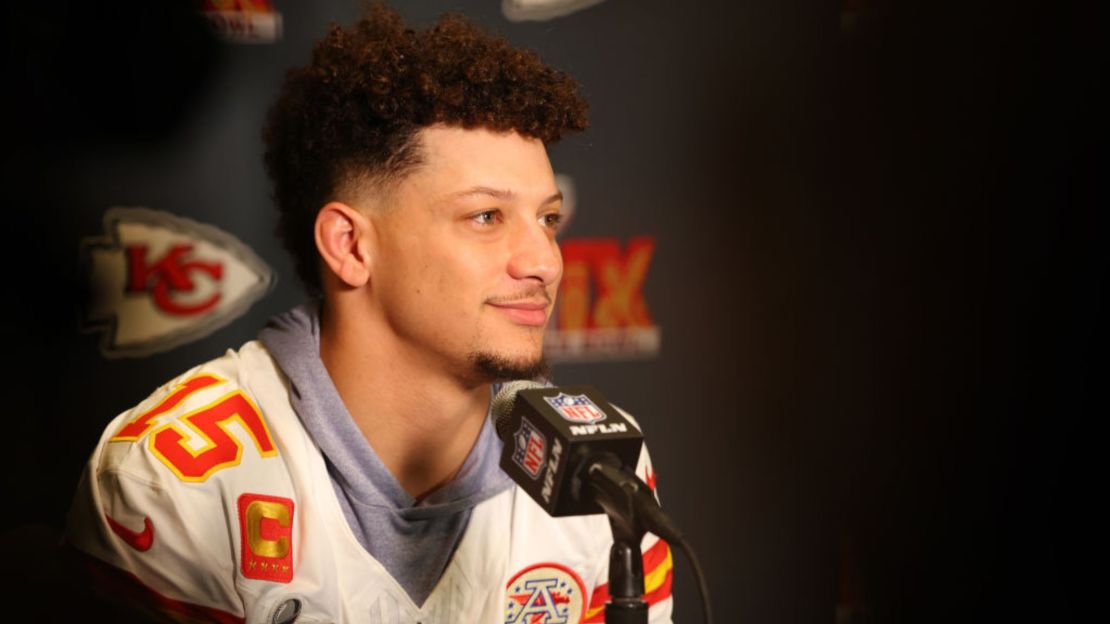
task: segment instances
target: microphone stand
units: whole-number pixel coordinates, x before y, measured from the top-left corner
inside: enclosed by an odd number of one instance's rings
[[[605,624],[646,624],[648,620],[648,603],[643,599],[644,589],[644,580],[641,542],[646,532],[633,502],[637,496],[643,496],[646,486],[635,475],[621,469],[620,464],[603,457],[594,460],[586,469],[588,486],[594,492],[595,500],[608,516],[613,536],[613,544],[610,551],[609,574],[609,591],[610,597],[605,606]]]

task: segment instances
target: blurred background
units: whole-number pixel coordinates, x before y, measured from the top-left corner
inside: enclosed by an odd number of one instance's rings
[[[640,419],[652,450],[662,501],[703,559],[719,623],[1069,621],[1102,594],[1082,571],[1097,561],[1096,419],[1106,414],[1107,218],[1106,14],[1093,3],[743,0],[570,2],[556,16],[522,0],[394,1],[412,24],[427,25],[446,9],[458,10],[576,77],[591,105],[591,128],[551,148],[553,165],[575,197],[574,215],[561,237],[569,269],[551,344],[557,383],[590,383]],[[2,552],[8,609],[48,618],[59,601],[50,595],[60,564],[50,554],[83,463],[107,421],[180,372],[253,338],[268,318],[303,301],[292,267],[273,235],[275,218],[261,161],[260,126],[286,68],[307,62],[311,45],[331,23],[350,24],[363,9],[353,0],[105,3],[64,1],[4,5],[3,151],[5,295],[0,330],[9,351],[4,416]],[[127,330],[164,276],[158,249],[138,261],[152,276],[138,312],[100,291],[130,244],[106,216],[112,207],[142,207],[161,215],[162,245],[217,229],[235,240],[206,251],[247,267],[246,281],[211,310],[186,294],[170,295],[177,304],[198,308],[173,323]],[[686,561],[675,553],[676,622],[701,621],[696,589]],[[218,293],[222,283],[197,276],[202,289]]]

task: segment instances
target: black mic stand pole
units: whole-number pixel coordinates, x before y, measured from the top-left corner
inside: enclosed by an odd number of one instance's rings
[[[595,500],[608,516],[613,536],[609,565],[609,600],[605,606],[605,624],[646,624],[648,620],[648,603],[643,599],[644,589],[644,580],[641,542],[646,532],[637,515],[633,499],[637,496],[639,480],[621,471],[619,465],[614,465],[604,459],[599,459],[587,467],[587,482],[595,494]]]

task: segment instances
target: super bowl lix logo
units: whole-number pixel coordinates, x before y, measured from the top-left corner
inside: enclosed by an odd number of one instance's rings
[[[564,270],[556,305],[554,321],[548,328],[544,344],[545,354],[551,362],[575,362],[651,358],[659,355],[662,333],[651,317],[642,290],[647,277],[656,242],[653,237],[634,237],[623,247],[616,238],[564,239],[560,244],[564,265]]]
[[[564,419],[577,424],[590,424],[602,421],[606,418],[606,414],[585,395],[570,395],[561,392],[555,397],[544,397],[545,401],[555,409]]]
[[[553,363],[625,360],[657,357],[660,350],[662,332],[652,319],[643,292],[655,248],[655,239],[651,236],[635,236],[623,244],[615,237],[593,238],[568,238],[564,236],[578,211],[577,193],[573,178],[564,174],[556,174],[556,184],[563,195],[562,218],[558,232],[564,269],[552,321],[548,326],[544,342],[545,357]],[[567,3],[528,0],[527,4],[552,6]]]
[[[82,328],[86,331],[103,331],[101,350],[106,357],[140,357],[163,351],[200,338],[230,323],[270,290],[275,280],[272,270],[249,248],[232,236],[214,227],[163,212],[142,208],[116,208],[106,210],[104,218],[105,236],[84,239],[81,249],[89,290],[82,317]]]
[[[514,435],[515,448],[512,457],[513,461],[525,471],[532,478],[536,480],[544,466],[544,461],[546,454],[546,440],[542,433],[537,429],[526,419],[522,419],[520,427]]]
[[[541,563],[523,569],[512,578],[507,585],[505,624],[576,624],[581,621],[586,609],[585,591],[583,581],[573,570],[556,563]]]

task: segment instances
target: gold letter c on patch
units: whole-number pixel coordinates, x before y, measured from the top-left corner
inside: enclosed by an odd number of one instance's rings
[[[275,540],[263,538],[262,527],[263,519],[267,518],[275,521],[282,527],[287,528],[291,526],[290,511],[288,507],[280,503],[258,500],[254,500],[247,506],[246,513],[249,547],[254,554],[264,557],[279,558],[285,557],[289,552],[290,545],[288,536],[283,536]]]

